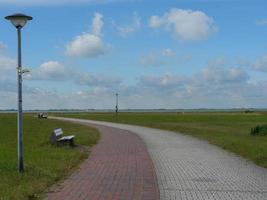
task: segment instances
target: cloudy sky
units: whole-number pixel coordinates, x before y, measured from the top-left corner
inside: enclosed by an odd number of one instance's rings
[[[0,26],[0,109],[16,108],[17,89],[16,74],[16,33],[14,28],[4,17],[10,14],[21,12],[35,17],[23,29],[23,67],[31,69],[31,73],[24,75],[23,88],[23,104],[25,109],[75,108],[85,109],[94,108],[99,109],[114,108],[115,100],[115,93],[119,93],[120,108],[237,108],[244,107],[267,108],[267,1],[261,0],[106,0],[0,0],[0,11],[1,15]]]

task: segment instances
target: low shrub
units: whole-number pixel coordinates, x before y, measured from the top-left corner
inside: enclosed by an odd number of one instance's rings
[[[261,136],[267,135],[267,125],[257,125],[256,127],[252,128],[250,134],[252,135],[256,135],[254,136],[259,135],[263,135]]]
[[[255,111],[249,110],[245,110],[244,113],[249,114],[249,113],[253,113]]]

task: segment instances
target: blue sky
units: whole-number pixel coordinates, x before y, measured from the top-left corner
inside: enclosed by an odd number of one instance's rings
[[[227,108],[248,107],[267,108],[267,16],[266,12],[267,2],[262,0],[168,0],[157,1],[147,0],[115,0],[111,1],[85,0],[56,0],[52,1],[34,0],[25,1],[13,0],[0,0],[0,11],[2,18],[0,25],[0,109],[16,108],[16,33],[14,27],[3,17],[17,12],[21,12],[35,17],[23,29],[23,65],[31,70],[31,74],[24,75],[24,109],[74,108],[114,108],[115,93],[120,93],[120,108]]]

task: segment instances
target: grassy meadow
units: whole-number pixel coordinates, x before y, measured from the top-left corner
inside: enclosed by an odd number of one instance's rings
[[[89,148],[97,142],[99,138],[99,133],[95,129],[80,125],[63,122],[55,120],[44,119],[40,120],[33,116],[33,114],[28,114],[24,115],[24,155],[25,173],[21,176],[17,171],[17,133],[16,114],[0,114],[0,186],[0,200],[9,200],[40,199],[44,191],[55,182],[63,178],[74,170],[83,159],[87,158],[89,152]],[[51,133],[55,128],[62,128],[65,134],[76,134],[75,143],[81,145],[88,147],[88,148],[55,147],[49,144],[49,137]]]
[[[119,113],[117,117],[114,113],[87,113],[57,114],[57,116],[61,116],[97,120],[139,125],[162,129],[188,134],[208,141],[211,143],[242,156],[252,161],[258,165],[267,168],[267,136],[251,136],[250,133],[251,128],[257,125],[267,124],[267,113],[261,112],[246,113],[238,112],[222,112],[220,113],[212,112],[206,113]]]

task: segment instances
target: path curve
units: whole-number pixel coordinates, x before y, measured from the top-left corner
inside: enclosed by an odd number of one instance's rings
[[[93,148],[89,157],[80,167],[80,169],[75,172],[61,184],[53,187],[46,197],[46,200],[159,200],[159,194],[154,166],[144,143],[137,135],[132,133],[129,131],[86,123],[85,125],[89,125],[98,129],[101,134],[101,138],[98,144]]]
[[[156,171],[161,200],[267,200],[267,170],[257,166],[250,162],[224,150],[199,139],[168,131],[137,126],[88,120],[54,117],[58,119],[84,124],[92,124],[116,128],[130,131],[135,133],[142,138],[145,143],[153,161]]]

